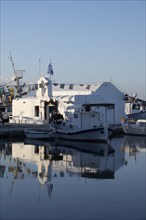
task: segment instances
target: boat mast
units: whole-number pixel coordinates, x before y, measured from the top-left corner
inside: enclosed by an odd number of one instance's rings
[[[10,53],[10,61],[11,61],[14,73],[14,79],[16,82],[17,95],[20,97],[22,97],[21,90],[20,81],[19,81],[22,77],[22,73],[21,75],[19,74],[18,73],[18,72],[15,68],[15,66],[12,58],[11,51]],[[24,70],[23,70],[20,72],[24,72]]]

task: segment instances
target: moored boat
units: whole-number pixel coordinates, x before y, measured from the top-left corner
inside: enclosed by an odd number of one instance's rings
[[[101,127],[97,127],[89,129],[70,130],[57,129],[55,134],[56,138],[64,140],[77,141],[84,141],[89,142],[93,141],[94,142],[98,142],[102,143],[103,142],[107,142],[107,138],[105,134],[105,132],[106,132],[104,127],[102,125]]]
[[[141,119],[134,121],[136,120],[128,120],[124,119],[120,122],[122,122],[122,127],[124,131],[125,134],[138,135],[146,135],[146,121],[145,119]]]
[[[49,131],[31,130],[27,130],[27,129],[24,131],[26,138],[33,139],[43,139],[41,140],[50,139],[58,139],[71,141],[75,141],[82,142],[82,141],[91,142],[106,143],[107,141],[107,137],[106,132],[107,134],[106,128],[102,126],[98,127],[97,127],[90,129],[80,129],[76,130],[72,129],[63,129],[63,127],[59,129],[60,128],[54,129],[56,128],[51,128],[53,129]]]
[[[144,111],[134,112],[136,113],[127,114],[127,117],[130,119],[145,119],[146,117],[146,110],[142,110]]]

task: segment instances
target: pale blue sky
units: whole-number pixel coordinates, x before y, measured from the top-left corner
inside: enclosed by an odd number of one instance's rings
[[[26,70],[24,80],[29,81],[32,79],[35,83],[39,77],[39,59],[41,59],[41,72],[47,73],[47,67],[51,59],[54,71],[52,80],[59,83],[85,83],[109,81],[111,79],[125,92],[132,94],[136,91],[141,98],[145,98],[146,87],[145,65],[145,1],[70,1],[34,1],[27,1],[1,0],[1,77],[9,80],[12,75],[13,71],[11,63],[9,59],[9,51],[11,51],[16,69],[22,69]]]

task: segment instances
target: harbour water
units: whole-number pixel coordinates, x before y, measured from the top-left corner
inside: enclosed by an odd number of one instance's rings
[[[146,219],[146,137],[141,137],[123,136],[125,137],[111,139],[109,144],[83,143],[71,143],[56,141],[58,142],[47,142],[26,140],[9,142],[3,139],[0,140],[0,220],[32,220],[30,219],[42,220],[48,219],[53,220],[135,220],[142,220]]]

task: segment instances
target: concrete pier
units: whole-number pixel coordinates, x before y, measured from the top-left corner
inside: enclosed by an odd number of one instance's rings
[[[8,123],[4,124],[0,124],[0,138],[5,138],[12,139],[16,137],[16,138],[18,137],[22,138],[25,137],[24,132],[24,130],[28,129],[44,131],[48,131],[49,129],[49,125],[47,124],[17,124],[11,123]]]
[[[50,129],[48,124],[21,124],[15,123],[17,124],[11,123],[8,123],[4,124],[0,124],[0,138],[6,138],[10,139],[21,138],[21,139],[25,138],[24,130],[25,131],[27,129],[34,130],[45,131],[49,131]],[[114,130],[111,136],[110,137],[110,138],[120,136],[123,134],[123,128],[122,130],[121,126],[116,126],[118,127],[114,127]]]

